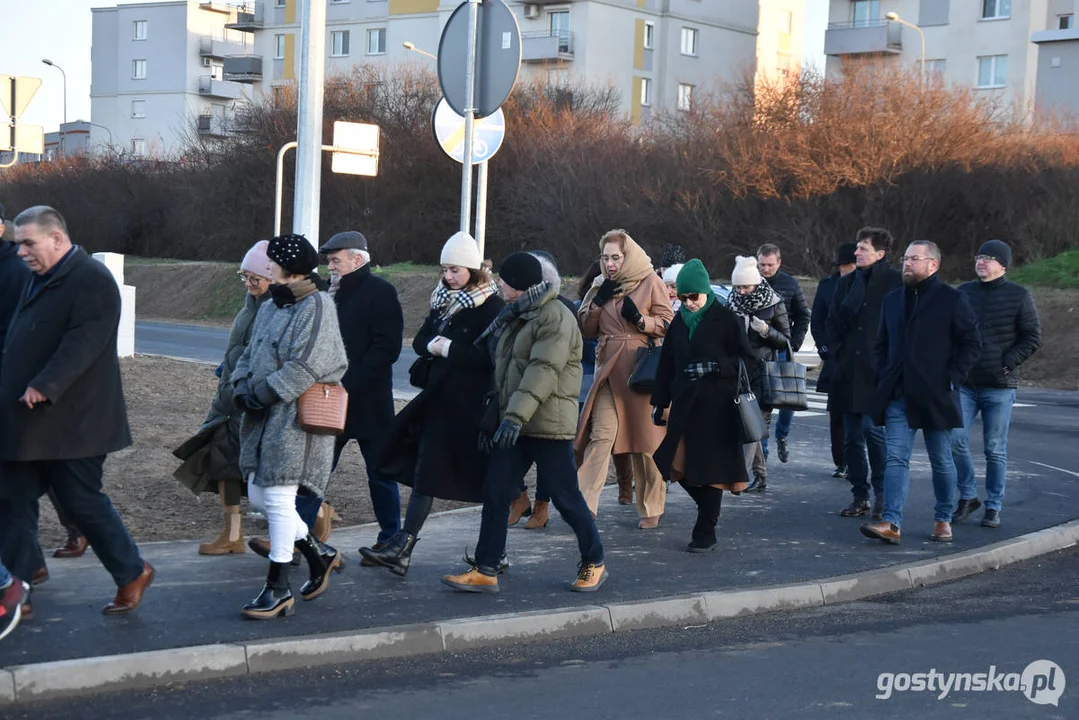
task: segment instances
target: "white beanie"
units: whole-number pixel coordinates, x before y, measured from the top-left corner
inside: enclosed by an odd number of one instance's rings
[[[758,269],[758,263],[756,258],[751,256],[737,256],[734,270],[731,277],[732,286],[754,286],[759,285],[762,281],[762,277]]]
[[[456,266],[479,271],[483,262],[476,242],[468,232],[459,231],[449,238],[443,247],[440,258],[440,264],[444,266]]]
[[[268,279],[272,278],[272,271],[270,265],[270,261],[267,255],[267,250],[270,243],[266,240],[260,240],[253,246],[246,253],[241,264],[241,271],[251,273]]]
[[[678,273],[683,268],[683,264],[679,263],[666,268],[663,274],[662,278],[665,284],[676,284]]]

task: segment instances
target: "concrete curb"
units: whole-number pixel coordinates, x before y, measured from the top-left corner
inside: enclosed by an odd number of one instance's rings
[[[497,644],[544,641],[663,627],[698,625],[721,619],[775,611],[840,604],[907,589],[943,583],[1026,560],[1079,544],[1079,519],[973,550],[939,558],[819,580],[778,586],[701,593],[650,600],[468,618],[340,633],[228,644],[209,645],[0,668],[0,705],[170,684],[348,662],[468,650]]]

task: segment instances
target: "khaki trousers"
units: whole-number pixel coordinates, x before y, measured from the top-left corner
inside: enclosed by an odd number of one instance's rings
[[[578,469],[578,479],[579,487],[591,512],[597,515],[600,493],[607,479],[612,450],[618,433],[618,418],[613,393],[606,381],[598,390],[592,407],[590,440],[584,451],[581,465]],[[632,470],[636,490],[635,494],[639,518],[663,515],[666,496],[666,485],[650,454],[632,453],[628,455]],[[641,420],[650,422],[650,418]]]

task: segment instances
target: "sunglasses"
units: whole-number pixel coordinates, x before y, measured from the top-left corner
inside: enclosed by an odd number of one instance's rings
[[[703,295],[703,293],[688,293],[678,295],[677,297],[680,302],[685,302],[689,301],[694,302],[698,302]]]

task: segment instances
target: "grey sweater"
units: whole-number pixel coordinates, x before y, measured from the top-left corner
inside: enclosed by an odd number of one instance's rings
[[[263,417],[245,413],[240,432],[240,466],[245,478],[254,472],[254,483],[260,487],[302,485],[321,496],[325,492],[332,466],[334,437],[329,435],[312,435],[302,430],[297,423],[297,400],[314,382],[340,382],[348,363],[333,302],[327,293],[315,292],[289,307],[280,308],[271,301],[263,303],[257,314],[251,340],[231,376],[234,384],[246,378],[253,388],[264,380],[280,399],[268,406]]]

